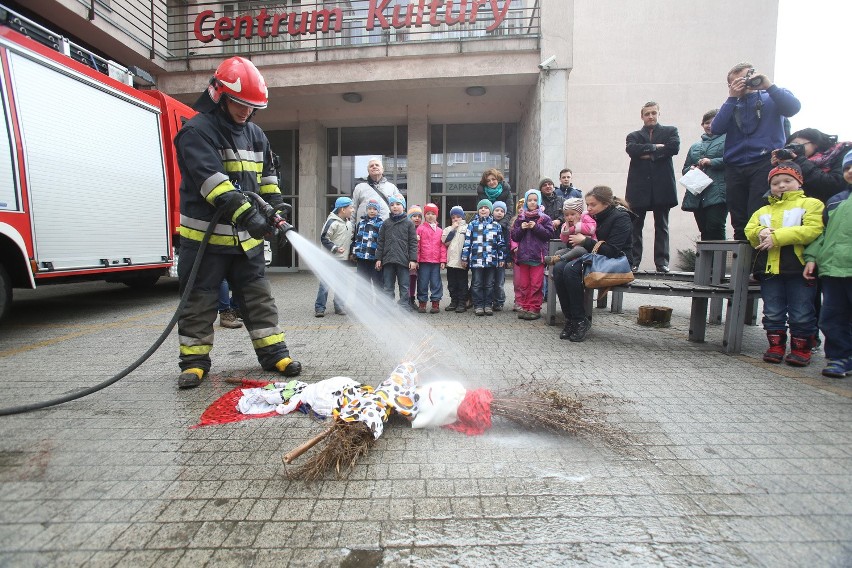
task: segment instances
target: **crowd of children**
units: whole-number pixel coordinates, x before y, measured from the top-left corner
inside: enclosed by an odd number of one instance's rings
[[[369,201],[365,214],[353,228],[351,199],[339,197],[322,231],[322,244],[338,258],[345,261],[348,249],[359,273],[393,299],[398,288],[400,305],[424,313],[439,313],[444,290],[441,273],[446,268],[449,303],[444,310],[462,313],[472,306],[476,316],[488,316],[503,309],[505,302],[505,269],[514,266],[514,310],[522,320],[539,320],[542,305],[546,266],[576,259],[589,252],[572,235],[596,239],[597,223],[570,182],[571,172],[566,169],[561,174],[562,215],[555,219],[545,213],[541,190],[531,188],[517,203],[515,216],[509,220],[507,201],[482,198],[470,223],[465,221],[465,212],[459,205],[450,209],[450,226],[440,227],[438,205],[412,206],[407,211],[404,197],[389,197],[390,216],[382,222],[378,201]],[[763,323],[770,346],[763,357],[766,362],[808,366],[813,346],[817,345],[818,329],[825,335],[826,376],[839,378],[852,374],[852,202],[849,188],[824,203],[804,195],[802,171],[795,162],[782,162],[769,173],[768,204],[754,213],[744,231],[756,251],[752,274],[760,283],[764,309]],[[315,307],[318,318],[324,313],[328,289],[321,282]],[[486,171],[492,195],[505,193],[494,170]],[[844,180],[852,185],[852,151],[843,160]],[[549,256],[549,241],[557,236],[567,246]],[[822,310],[816,314],[817,276],[822,283]],[[344,307],[335,300],[335,313],[344,313]],[[787,352],[787,328],[790,333],[790,348]]]

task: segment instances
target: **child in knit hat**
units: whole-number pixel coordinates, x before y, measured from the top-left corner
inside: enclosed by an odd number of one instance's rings
[[[825,337],[824,350],[827,364],[821,373],[826,377],[843,378],[852,373],[852,298],[849,293],[852,288],[852,223],[852,187],[848,186],[845,190],[829,198],[826,203],[824,218],[826,227],[825,232],[807,247],[804,253],[806,264],[804,274],[805,279],[811,282],[816,278],[815,269],[819,268],[819,277],[822,285],[823,301],[819,317],[819,327]],[[844,156],[842,161],[843,177],[848,184],[852,184],[852,150]]]
[[[445,267],[447,258],[447,251],[442,242],[442,230],[437,221],[438,206],[429,202],[424,208],[425,221],[417,228],[418,242],[418,262],[417,291],[418,309],[419,313],[425,313],[427,300],[431,301],[430,313],[438,313],[440,301],[443,295],[441,272]]]
[[[519,319],[532,320],[539,319],[542,304],[545,263],[551,236],[554,232],[552,222],[541,205],[541,192],[531,188],[525,194],[524,210],[515,220],[511,230],[511,239],[519,244],[516,253],[514,275],[515,288],[518,292],[520,310],[518,314]]]
[[[588,213],[584,212],[584,201],[580,198],[569,198],[564,200],[563,213],[564,223],[560,232],[560,239],[569,247],[557,250],[552,256],[548,257],[548,264],[552,265],[562,261],[569,261],[579,257],[588,252],[583,246],[570,247],[569,239],[571,235],[581,234],[596,239],[596,233],[597,223]]]
[[[355,230],[353,253],[356,259],[357,273],[367,279],[370,283],[370,287],[377,291],[383,288],[382,273],[375,268],[376,260],[376,251],[378,244],[378,237],[383,221],[380,215],[381,205],[376,199],[369,199],[366,208],[366,213],[360,220]]]
[[[417,287],[417,281],[418,275],[417,268],[415,268],[410,271],[409,278],[409,303],[412,309],[417,309],[416,295]],[[408,217],[414,225],[416,231],[421,225],[423,221],[423,210],[419,205],[415,204],[410,206],[407,212]],[[417,238],[418,242],[420,238],[418,234]]]
[[[493,303],[492,307],[493,311],[502,311],[506,302],[505,283],[506,269],[511,266],[510,234],[511,230],[511,220],[507,215],[507,204],[502,201],[495,201],[493,205],[493,218],[501,227],[503,232],[504,248],[504,266],[497,268]]]
[[[793,366],[805,366],[809,364],[817,329],[814,303],[816,288],[813,282],[804,278],[804,248],[820,236],[823,229],[823,203],[817,199],[806,197],[802,189],[803,177],[800,167],[794,162],[783,162],[769,172],[768,178],[770,189],[769,204],[755,211],[745,228],[745,235],[757,252],[752,264],[754,277],[760,281],[764,310],[763,324],[770,347],[763,355],[764,362],[777,363],[784,362]],[[791,337],[791,351],[785,356],[788,325]]]
[[[348,260],[353,238],[353,226],[351,220],[353,209],[353,200],[346,196],[341,196],[335,201],[334,209],[328,216],[321,232],[320,240],[323,247],[331,252],[334,257],[340,261]],[[315,302],[315,317],[324,317],[329,288],[321,280]],[[345,315],[344,306],[335,293],[334,300],[334,309],[336,314]]]
[[[487,199],[481,199],[477,207],[477,217],[469,224],[461,257],[463,268],[471,267],[471,290],[474,308],[476,316],[493,315],[494,286],[497,268],[504,265],[504,249],[502,229],[492,216],[492,202]]]
[[[408,284],[408,276],[409,272],[416,269],[417,249],[416,231],[414,225],[406,214],[404,197],[399,196],[389,196],[390,215],[383,223],[380,229],[376,255],[377,259],[375,269],[383,271],[384,292],[393,300],[395,293],[395,286],[399,286],[399,306],[410,308]]]
[[[463,208],[459,206],[453,206],[450,211],[451,225],[443,229],[442,236],[442,241],[447,250],[446,264],[447,276],[447,286],[450,297],[450,303],[444,310],[459,313],[465,312],[469,292],[468,269],[462,266],[461,256],[467,232],[467,225]]]

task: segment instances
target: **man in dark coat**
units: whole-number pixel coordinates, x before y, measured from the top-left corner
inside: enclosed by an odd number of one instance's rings
[[[632,210],[637,216],[633,222],[633,248],[634,270],[641,262],[643,249],[642,234],[647,211],[653,211],[655,227],[654,260],[657,271],[669,272],[669,236],[668,225],[669,211],[678,204],[672,157],[679,152],[680,142],[677,127],[658,125],[659,105],[655,102],[648,102],[641,108],[641,117],[644,124],[643,128],[628,135],[626,139],[626,151],[631,159],[627,178],[626,197]]]

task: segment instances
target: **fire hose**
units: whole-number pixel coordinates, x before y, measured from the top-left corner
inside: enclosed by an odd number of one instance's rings
[[[96,385],[46,401],[0,409],[0,416],[20,414],[61,404],[82,398],[101,390],[117,382],[135,370],[151,356],[164,342],[176,325],[185,306],[191,292],[209,240],[215,227],[222,215],[222,209],[217,209],[200,243],[199,249],[187,280],[186,286],[181,296],[177,309],[165,329],[150,348],[126,368],[110,378]],[[268,221],[272,235],[283,234],[294,228],[278,212],[282,209],[292,209],[288,204],[281,204],[277,208],[270,205],[254,192],[242,191],[249,198]]]

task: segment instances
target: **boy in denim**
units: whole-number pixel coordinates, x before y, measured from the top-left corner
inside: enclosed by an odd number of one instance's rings
[[[770,187],[769,204],[756,210],[745,227],[746,236],[756,251],[753,274],[760,281],[764,310],[763,322],[770,348],[763,355],[764,360],[771,363],[779,363],[783,360],[791,366],[806,366],[810,363],[811,350],[817,331],[817,324],[814,306],[816,288],[813,282],[803,278],[804,260],[804,248],[819,236],[823,229],[823,203],[817,199],[806,197],[801,187],[803,179],[801,169],[793,162],[783,162],[770,171],[768,178]],[[791,351],[786,355],[786,329],[789,324],[791,338]]]
[[[482,199],[478,204],[478,216],[469,224],[461,257],[463,268],[470,268],[471,274],[471,288],[476,316],[493,315],[494,287],[497,267],[504,267],[504,252],[503,233],[502,228],[493,218],[491,214],[493,205],[489,199]]]
[[[399,289],[399,305],[404,308],[410,308],[409,301],[409,272],[416,269],[417,249],[417,238],[414,224],[406,215],[404,198],[400,196],[391,196],[389,200],[390,208],[390,215],[383,223],[379,233],[375,269],[383,271],[384,291],[392,300],[395,294],[395,284]]]

